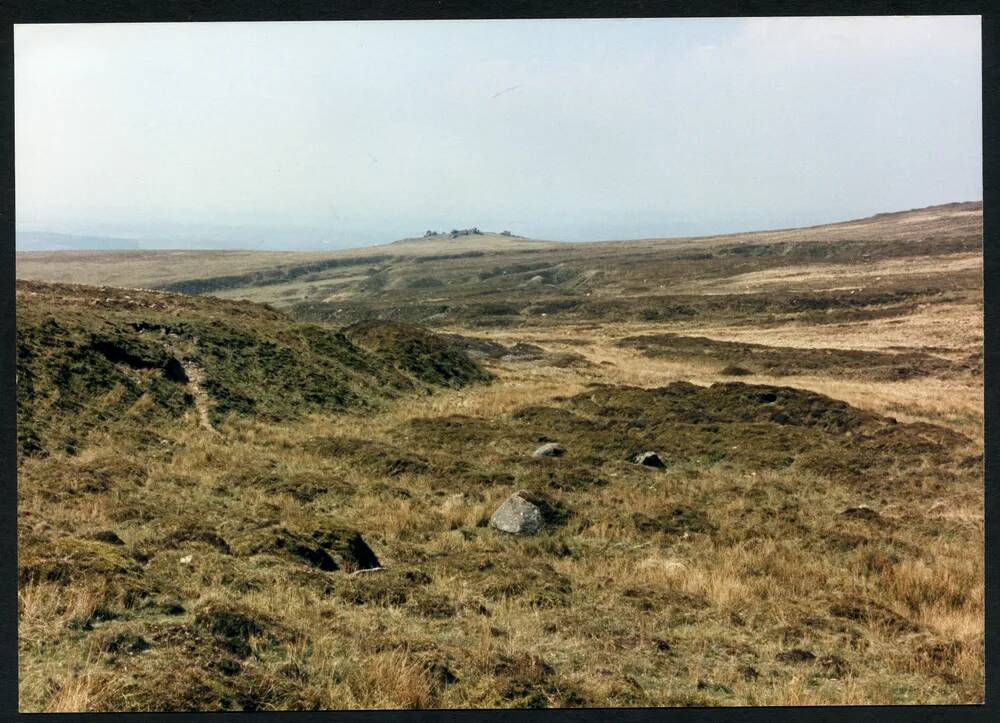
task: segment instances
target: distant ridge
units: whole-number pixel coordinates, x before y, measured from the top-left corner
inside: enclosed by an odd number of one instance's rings
[[[72,250],[137,250],[144,247],[138,239],[117,237],[110,237],[91,235],[79,235],[42,231],[16,231],[16,247],[18,251],[49,251]]]

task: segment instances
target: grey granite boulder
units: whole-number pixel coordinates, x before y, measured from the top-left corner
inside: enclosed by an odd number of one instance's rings
[[[490,525],[501,531],[513,534],[524,535],[533,535],[539,532],[543,523],[543,517],[541,509],[524,497],[522,492],[515,492],[506,499],[490,518]]]
[[[661,469],[665,468],[665,464],[656,452],[652,451],[648,451],[637,455],[632,459],[632,462],[639,465],[657,469]]]
[[[538,448],[533,452],[532,456],[536,458],[547,457],[558,457],[565,454],[565,448],[560,444],[554,442],[544,444]]]

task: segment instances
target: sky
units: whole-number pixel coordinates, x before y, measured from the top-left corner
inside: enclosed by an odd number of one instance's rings
[[[154,239],[194,247],[212,242],[283,248],[368,245],[437,230],[471,227],[565,241],[708,234],[810,225],[941,203],[982,199],[981,51],[978,16],[901,17],[92,24],[15,26],[16,213],[18,230]]]

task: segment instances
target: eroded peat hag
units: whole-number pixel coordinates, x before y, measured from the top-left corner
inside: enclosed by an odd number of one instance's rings
[[[713,239],[557,245],[487,234],[407,240],[340,264],[313,257],[187,279],[173,271],[168,283],[221,295],[209,296],[21,280],[17,286],[19,663],[21,710],[250,710],[372,708],[971,703],[983,697],[983,578],[981,206],[961,204],[809,229]]]

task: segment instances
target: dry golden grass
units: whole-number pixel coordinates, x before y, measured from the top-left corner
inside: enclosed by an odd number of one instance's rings
[[[862,573],[775,536],[731,546],[697,536],[667,545],[635,538],[628,517],[662,503],[665,489],[673,500],[695,499],[757,486],[804,485],[801,473],[748,473],[738,476],[706,469],[689,476],[671,474],[650,488],[613,485],[593,491],[593,504],[614,513],[588,521],[574,536],[580,557],[552,559],[553,570],[570,580],[574,591],[569,609],[551,610],[508,598],[495,604],[488,619],[462,612],[442,624],[415,619],[397,607],[360,608],[322,599],[301,586],[275,585],[234,598],[212,556],[195,551],[189,577],[177,589],[191,600],[229,599],[274,616],[306,636],[285,649],[280,659],[300,665],[322,708],[422,708],[446,705],[496,705],[508,672],[496,679],[488,670],[512,655],[532,655],[563,672],[558,685],[539,682],[551,704],[565,704],[572,690],[596,704],[666,705],[700,703],[803,705],[969,700],[982,669],[983,604],[981,556],[968,557],[969,544],[982,539],[982,499],[973,492],[919,509],[902,498],[882,506],[884,515],[948,520],[966,530],[960,541],[937,538],[926,526],[900,529],[922,555]],[[341,433],[391,443],[406,420],[459,414],[495,418],[527,405],[579,392],[590,382],[660,386],[679,378],[707,384],[721,379],[710,362],[700,366],[650,359],[610,345],[611,335],[593,334],[579,349],[595,366],[569,369],[539,365],[497,364],[494,384],[435,394],[369,417],[315,417],[280,427],[246,421],[220,435],[204,435],[193,418],[174,434],[183,452],[148,468],[149,488],[158,490],[172,478],[189,482],[151,498],[178,511],[210,508],[222,490],[219,479],[244,460],[278,455],[288,475],[315,469],[316,459],[300,452],[303,439]],[[786,647],[772,631],[801,624],[804,612],[786,601],[809,598],[821,589],[855,591],[903,613],[946,647],[947,673],[963,684],[948,694],[949,686],[920,687],[942,672],[942,663],[917,657],[918,642],[893,651],[900,641],[876,626],[866,630],[867,652],[851,664],[865,666],[838,680],[815,678],[818,663],[748,681],[739,654],[719,657],[717,645],[733,636],[765,664]],[[389,567],[407,564],[393,550],[418,544],[426,555],[448,560],[495,549],[496,543],[462,532],[478,528],[509,491],[501,488],[436,496],[426,480],[402,476],[395,483],[412,491],[405,498],[358,494],[347,500],[329,499],[333,509],[362,530]],[[91,710],[118,699],[100,660],[46,668],[50,688],[37,690],[37,650],[71,619],[89,618],[108,596],[99,588],[70,588],[42,582],[21,589],[22,698],[32,710]],[[846,382],[803,377],[771,381],[814,389],[873,410],[941,422],[962,414],[976,417],[975,389],[961,394],[945,380],[894,383]],[[693,626],[678,628],[667,611],[637,618],[623,602],[626,588],[699,601],[712,613]],[[251,487],[229,493],[243,516],[274,515],[290,523],[314,513],[292,498]],[[73,505],[44,513],[54,523],[86,529],[113,525],[115,500],[79,498]],[[442,687],[409,647],[460,650],[463,686]],[[860,501],[848,490],[816,479],[802,498],[819,517]],[[456,571],[438,570],[426,592],[444,597],[460,612],[479,600]],[[328,471],[361,492],[379,481],[347,461],[327,460]],[[685,663],[665,679],[660,653],[647,653],[665,633]],[[714,508],[713,519],[723,527],[751,507],[737,496]],[[824,648],[833,644],[827,631],[805,632],[800,645]],[[68,463],[85,467],[108,454],[92,448]],[[141,527],[121,531],[129,543],[143,539]],[[21,513],[41,514],[30,496]],[[742,616],[745,626],[733,629],[728,618]],[[508,449],[483,450],[486,455],[510,453]],[[678,698],[677,685],[692,692]],[[338,622],[331,630],[327,609]]]
[[[857,264],[818,264],[795,266],[784,266],[711,280],[699,280],[679,285],[672,290],[678,293],[721,294],[757,293],[772,290],[799,289],[809,291],[820,289],[833,290],[858,290],[878,288],[883,280],[899,283],[899,277],[933,275],[982,270],[982,253],[955,253],[936,256],[884,260],[867,264],[860,268]]]

